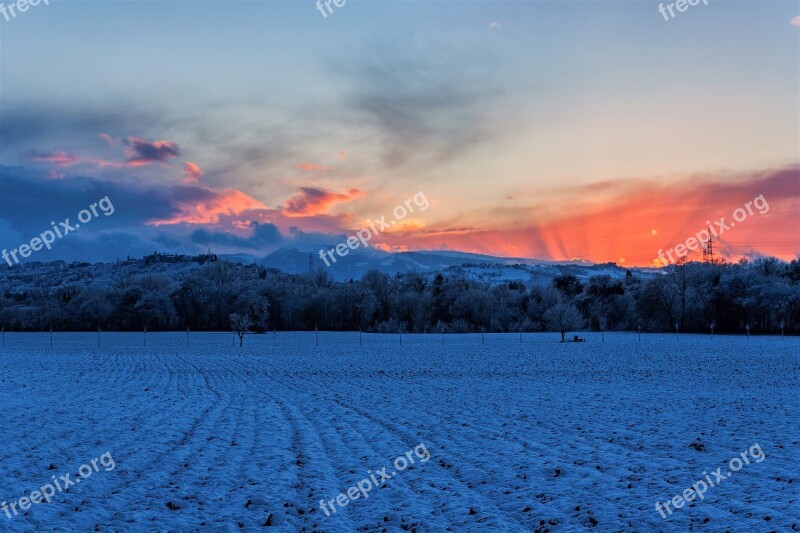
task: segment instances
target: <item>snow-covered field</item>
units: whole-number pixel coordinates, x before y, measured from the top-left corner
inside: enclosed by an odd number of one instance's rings
[[[11,519],[0,513],[0,529],[14,531],[235,531],[268,528],[289,531],[446,531],[800,531],[800,339],[655,335],[616,334],[589,334],[587,344],[560,344],[552,334],[496,335],[446,336],[402,336],[365,334],[362,348],[358,334],[320,333],[318,347],[313,333],[266,335],[246,337],[244,349],[233,347],[231,334],[191,334],[191,348],[184,334],[148,334],[146,349],[141,334],[102,334],[99,348],[97,334],[53,334],[53,349],[48,334],[7,334],[0,355],[0,500],[14,502],[52,481],[109,451],[117,466],[111,471],[101,469],[71,488]],[[761,462],[752,461],[698,499],[663,520],[655,508],[701,479],[757,443],[767,457]],[[329,517],[318,507],[385,466],[422,442],[431,454]]]

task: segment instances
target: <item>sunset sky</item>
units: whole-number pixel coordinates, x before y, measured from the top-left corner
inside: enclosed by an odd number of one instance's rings
[[[152,2],[52,0],[0,23],[0,248],[13,249],[107,195],[114,205],[114,215],[96,220],[32,259],[107,260],[159,252],[242,252],[260,256],[285,247],[313,250],[334,246],[375,218],[392,219],[392,209],[422,190],[431,205],[373,241],[382,250],[451,250],[550,260],[579,259],[642,267],[715,221],[763,195],[770,210],[750,215],[720,237],[716,248],[731,259],[762,254],[794,259],[800,252],[800,6],[797,1],[709,1],[665,21],[655,1],[349,1],[324,18],[312,0],[247,2],[181,1]]]

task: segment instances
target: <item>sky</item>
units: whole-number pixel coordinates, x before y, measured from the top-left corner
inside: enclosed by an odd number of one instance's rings
[[[247,253],[261,257],[280,248],[329,249],[381,217],[395,223],[370,241],[371,248],[385,251],[446,250],[560,261],[578,259],[632,266],[661,266],[664,254],[724,217],[725,230],[715,238],[715,250],[730,260],[767,254],[789,260],[800,254],[800,1],[703,0],[670,18],[655,1],[408,1],[350,0],[328,11],[313,0],[269,1],[48,1],[0,21],[0,248],[15,249],[105,197],[114,207],[26,260],[108,261],[153,253]],[[427,207],[397,217],[396,208],[417,195],[425,197]]]

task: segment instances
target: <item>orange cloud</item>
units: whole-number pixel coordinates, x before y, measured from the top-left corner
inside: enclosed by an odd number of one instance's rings
[[[201,196],[194,200],[178,200],[175,206],[179,213],[168,219],[152,220],[145,224],[154,226],[171,225],[183,223],[188,224],[218,224],[222,216],[236,216],[251,210],[268,209],[264,204],[252,197],[238,190],[232,189],[215,190],[207,187],[189,189],[192,196]]]
[[[417,249],[451,249],[506,256],[511,252],[514,256],[556,260],[580,258],[597,262],[621,262],[633,266],[651,266],[660,249],[666,251],[694,236],[705,227],[723,217],[728,225],[733,221],[733,212],[762,194],[770,207],[763,215],[753,206],[754,213],[715,239],[715,252],[732,261],[742,256],[771,255],[789,260],[795,258],[800,250],[800,232],[796,217],[800,210],[800,167],[754,173],[731,180],[731,176],[709,176],[665,184],[653,181],[644,181],[637,184],[619,183],[617,196],[595,203],[577,190],[566,196],[576,199],[564,204],[563,215],[537,221],[521,222],[514,226],[477,228],[453,226],[433,227],[399,236],[388,234],[384,237],[390,247],[401,243]],[[699,261],[702,252],[699,248],[688,257]]]
[[[391,245],[384,243],[375,243],[371,245],[377,249],[387,252],[396,253],[409,251],[408,246],[404,245]]]
[[[305,217],[325,214],[330,206],[337,202],[346,202],[363,196],[363,193],[357,189],[351,189],[346,193],[335,193],[321,188],[313,187],[300,187],[300,192],[288,200],[285,204],[282,213],[288,217]]]
[[[199,179],[203,174],[202,170],[195,163],[189,162],[185,162],[183,166],[184,174],[182,181],[184,183],[191,184],[198,183]]]
[[[399,221],[394,222],[390,227],[385,229],[384,232],[389,233],[398,233],[418,231],[426,227],[425,222],[419,219],[404,219]]]

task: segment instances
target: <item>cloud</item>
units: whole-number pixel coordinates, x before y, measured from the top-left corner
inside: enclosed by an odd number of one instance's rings
[[[264,204],[243,192],[235,189],[215,189],[203,186],[191,186],[187,185],[174,188],[171,192],[174,198],[173,205],[177,212],[168,218],[154,219],[146,221],[146,225],[157,226],[181,224],[218,224],[222,216],[233,216],[240,215],[253,210],[268,209]]]
[[[283,237],[279,229],[274,224],[266,223],[260,224],[254,220],[251,224],[253,231],[251,235],[243,237],[229,232],[221,231],[213,231],[201,228],[193,231],[190,237],[191,241],[197,244],[206,245],[214,244],[234,248],[261,249],[281,242]]]
[[[491,22],[488,27],[493,30],[502,28],[504,26],[499,22]]]
[[[184,242],[184,238],[179,238],[169,234],[163,233],[156,236],[152,239],[153,241],[163,245],[168,248],[173,250],[180,249]]]
[[[173,189],[165,186],[144,186],[139,183],[100,179],[82,176],[71,176],[67,179],[54,180],[50,178],[49,171],[37,171],[16,167],[0,167],[0,181],[3,190],[0,196],[0,214],[18,231],[35,235],[46,229],[51,220],[62,220],[67,217],[74,219],[79,211],[107,196],[116,208],[112,217],[100,216],[104,223],[95,225],[107,229],[118,227],[140,227],[145,219],[174,216]]]
[[[169,127],[171,120],[168,113],[161,109],[151,109],[134,102],[115,100],[114,104],[102,104],[86,105],[83,101],[79,103],[63,102],[57,103],[52,99],[45,102],[13,101],[9,98],[4,98],[2,104],[2,121],[0,125],[0,157],[4,162],[12,161],[21,154],[27,154],[34,150],[53,151],[57,148],[70,153],[77,153],[97,147],[98,132],[121,131],[137,132],[158,131]]]
[[[58,249],[39,259],[111,260],[128,255],[140,256],[157,250],[184,253],[198,253],[210,244],[245,250],[257,249],[267,253],[282,242],[304,247],[314,243],[338,242],[343,235],[346,216],[323,214],[331,204],[362,196],[357,189],[333,193],[317,187],[302,187],[286,205],[288,216],[281,213],[282,207],[271,208],[249,194],[235,188],[218,188],[195,181],[203,173],[198,164],[186,160],[183,165],[184,178],[191,182],[176,183],[168,177],[175,169],[155,166],[150,171],[154,180],[143,180],[126,172],[132,166],[126,161],[114,162],[62,151],[36,152],[27,159],[47,164],[46,168],[0,166],[0,182],[4,191],[0,196],[0,211],[3,219],[0,233],[12,248],[24,241],[20,236],[37,235],[49,227],[50,220],[74,219],[79,211],[108,196],[116,208],[114,216],[102,217],[73,238],[63,241]],[[175,148],[167,146],[166,154],[157,154],[150,159],[171,158]],[[99,175],[91,177],[80,174],[77,168]],[[113,173],[104,173],[106,165],[119,169]],[[60,170],[70,166],[69,176],[65,176]],[[126,242],[130,243],[130,250],[125,251]],[[114,235],[113,244],[107,241]],[[84,168],[80,164],[93,164]]]
[[[326,214],[328,208],[333,204],[337,202],[346,202],[363,196],[363,193],[357,189],[351,189],[346,193],[335,193],[321,188],[313,187],[300,187],[300,192],[291,198],[286,202],[282,212],[285,216],[294,217],[302,217]]]
[[[171,158],[178,156],[179,152],[178,146],[174,143],[169,141],[150,141],[130,136],[125,142],[127,146],[125,150],[126,162],[112,161],[95,157],[86,157],[71,153],[62,150],[46,153],[33,152],[27,159],[36,162],[47,162],[59,167],[68,167],[80,164],[89,164],[104,168],[139,167],[153,163],[164,162]],[[191,173],[199,178],[202,173],[198,174],[199,168],[191,162],[186,165],[192,165]],[[117,145],[109,135],[101,133],[100,137],[106,139],[112,147]],[[185,165],[184,171],[190,172]]]
[[[795,258],[800,248],[797,231],[796,214],[800,208],[800,166],[736,174],[723,173],[668,180],[641,179],[633,183],[629,180],[604,183],[610,194],[607,198],[584,197],[585,187],[550,192],[547,196],[556,209],[549,215],[534,219],[532,214],[541,212],[537,205],[529,204],[515,210],[499,208],[491,225],[457,228],[433,226],[398,237],[389,233],[383,235],[388,245],[404,244],[416,249],[436,249],[445,245],[450,249],[504,256],[514,249],[514,256],[554,260],[564,260],[580,257],[597,262],[617,261],[624,256],[628,265],[650,266],[659,249],[667,250],[691,237],[706,226],[706,220],[716,221],[723,217],[730,224],[735,211],[762,194],[771,208],[762,215],[757,210],[717,240],[715,251],[732,260],[745,255],[772,255],[788,260]],[[700,260],[698,251],[689,258]]]
[[[63,151],[58,151],[47,153],[34,153],[28,156],[29,160],[35,162],[50,163],[58,167],[69,167],[81,164],[85,164],[92,165],[103,168],[122,168],[128,166],[140,166],[137,164],[130,164],[123,162],[111,161],[100,158],[86,157]],[[60,174],[58,178],[63,178],[64,174]]]
[[[83,226],[78,234],[70,235],[68,239],[57,240],[49,254],[46,250],[38,251],[34,260],[43,260],[47,261],[59,258],[69,261],[84,261],[88,262],[109,261],[126,258],[127,256],[138,257],[153,253],[155,247],[152,242],[131,231],[102,231],[98,233],[83,233]],[[109,222],[113,216],[103,222],[104,224]],[[40,256],[43,252],[46,255]]]
[[[800,27],[800,16],[795,16],[790,22],[791,25],[798,27]]]
[[[23,244],[23,238],[21,234],[13,229],[10,223],[6,220],[0,218],[0,246],[11,249],[15,248],[19,244]]]
[[[375,129],[375,139],[379,142],[384,164],[393,167],[415,164],[428,167],[440,163],[460,154],[488,137],[488,109],[501,93],[494,85],[489,70],[496,64],[484,57],[465,57],[462,50],[439,43],[428,43],[424,45],[395,47],[386,42],[369,45],[355,60],[336,64],[337,70],[352,85],[347,96],[347,121],[358,120]]]
[[[72,166],[82,161],[82,160],[79,156],[62,151],[40,154],[33,154],[28,157],[29,160],[36,162],[47,162],[59,167],[65,167]]]
[[[385,229],[385,233],[401,233],[414,232],[422,230],[427,226],[424,220],[407,218],[394,222],[391,227]]]
[[[792,260],[799,250],[796,217],[800,204],[800,166],[736,174],[724,173],[687,177],[607,181],[588,194],[586,186],[540,191],[533,201],[520,190],[513,207],[502,201],[487,213],[463,213],[450,220],[433,221],[409,218],[373,240],[376,249],[448,249],[496,255],[559,260],[581,257],[598,262],[626,260],[628,265],[649,265],[660,249],[668,250],[703,228],[707,219],[732,218],[732,212],[763,193],[770,206],[769,213],[751,215],[716,242],[716,251],[734,260],[742,255],[765,254]],[[151,185],[116,175],[108,179],[72,175],[62,180],[47,179],[50,168],[0,167],[0,214],[0,245],[13,249],[48,228],[50,220],[74,219],[77,213],[108,195],[116,210],[112,216],[103,216],[69,239],[64,239],[53,252],[36,259],[111,260],[128,255],[139,256],[155,250],[197,254],[209,245],[268,253],[279,246],[294,246],[302,249],[334,245],[353,233],[356,216],[327,214],[332,204],[364,196],[358,188],[339,193],[312,186],[301,187],[281,208],[271,208],[243,191],[163,179]],[[175,169],[163,169],[166,178]],[[552,203],[550,211],[540,208]]]
[[[194,163],[190,162],[185,162],[183,166],[184,174],[182,181],[184,183],[193,184],[199,182],[199,178],[203,175],[203,173],[199,166]]]
[[[118,140],[114,139],[109,135],[105,133],[100,133],[98,136],[103,139],[107,142],[109,146],[114,147],[115,147],[119,144]]]
[[[389,253],[395,253],[406,252],[410,251],[407,245],[391,245],[384,243],[374,243],[373,247],[379,250]]]
[[[299,170],[304,171],[328,171],[333,169],[333,167],[322,165],[314,164],[302,163],[298,165]]]
[[[128,137],[124,143],[128,146],[125,150],[128,165],[133,166],[145,165],[154,163],[165,162],[171,158],[177,157],[180,151],[176,143],[169,141],[162,140],[158,141],[152,141],[136,137]]]

